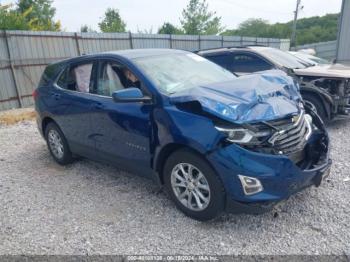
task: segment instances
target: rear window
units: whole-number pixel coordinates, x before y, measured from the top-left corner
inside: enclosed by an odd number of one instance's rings
[[[84,93],[88,93],[90,92],[92,87],[93,87],[93,63],[86,63],[84,64],[80,64],[76,66],[73,66],[66,68],[59,78],[57,82],[57,85],[62,88],[65,89],[76,91]]]

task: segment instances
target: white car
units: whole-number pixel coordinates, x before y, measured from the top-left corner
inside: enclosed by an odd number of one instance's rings
[[[322,58],[309,54],[302,52],[289,51],[289,53],[302,60],[314,65],[328,65],[331,63],[327,60]]]
[[[238,75],[250,74],[267,70],[279,69],[294,77],[300,82],[300,91],[305,102],[313,107],[324,121],[328,121],[339,116],[350,116],[350,68],[339,64],[324,64],[325,61],[316,57],[317,61],[313,61],[314,56],[307,54],[303,54],[304,59],[295,56],[288,52],[271,47],[257,46],[247,46],[243,47],[229,47],[198,51],[198,54],[222,66],[228,70]]]

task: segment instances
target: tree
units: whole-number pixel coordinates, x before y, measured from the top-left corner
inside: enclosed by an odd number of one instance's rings
[[[212,12],[208,10],[208,5],[205,0],[191,0],[187,6],[182,13],[182,18],[180,20],[183,30],[185,34],[216,34],[220,33],[223,29],[221,25],[221,17],[216,16],[216,12]]]
[[[24,14],[20,14],[14,10],[13,9],[12,10],[10,5],[0,5],[0,30],[30,30],[30,28],[26,20],[26,17],[31,10],[27,10]]]
[[[54,18],[56,10],[52,5],[53,0],[19,0],[17,3],[17,12],[21,14],[26,13],[31,8],[31,12],[26,16],[26,20],[29,25],[31,30],[35,30],[37,31],[41,30],[50,31],[61,31],[61,26],[60,21],[55,21]]]
[[[298,20],[297,29],[297,44],[299,45],[318,42],[336,40],[337,34],[338,14],[328,14],[321,17],[312,17],[300,19]],[[226,30],[222,35],[234,35],[245,36],[260,37],[283,38],[289,38],[291,34],[292,22],[283,23],[269,24],[268,21],[260,19],[248,19],[240,24],[237,29]]]
[[[158,34],[183,34],[183,31],[175,26],[168,22],[165,22],[158,30]]]
[[[80,32],[85,33],[83,32],[88,33],[93,33],[97,31],[94,30],[89,26],[85,24],[83,25],[81,25]]]
[[[119,13],[119,11],[118,9],[108,8],[105,13],[105,15],[103,19],[99,24],[99,27],[102,32],[126,32],[126,24],[122,19]]]

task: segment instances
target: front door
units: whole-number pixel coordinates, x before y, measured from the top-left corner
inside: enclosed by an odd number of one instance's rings
[[[106,60],[102,60],[99,64],[97,84],[93,96],[94,101],[92,105],[91,114],[91,126],[96,146],[96,153],[100,159],[103,159],[115,165],[135,171],[139,174],[144,175],[150,175],[151,166],[150,141],[152,135],[150,117],[153,108],[153,104],[147,104],[135,102],[121,103],[114,102],[111,96],[113,92],[130,87],[137,87],[141,88],[141,84],[137,79],[134,74],[119,62]]]

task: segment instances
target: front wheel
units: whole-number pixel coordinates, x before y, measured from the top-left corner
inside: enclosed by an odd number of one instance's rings
[[[197,220],[204,221],[212,219],[216,217],[224,210],[225,202],[225,192],[220,179],[216,173],[204,159],[198,155],[188,150],[180,150],[171,155],[166,162],[163,173],[165,186],[166,189],[171,198],[179,209],[188,216]]]

